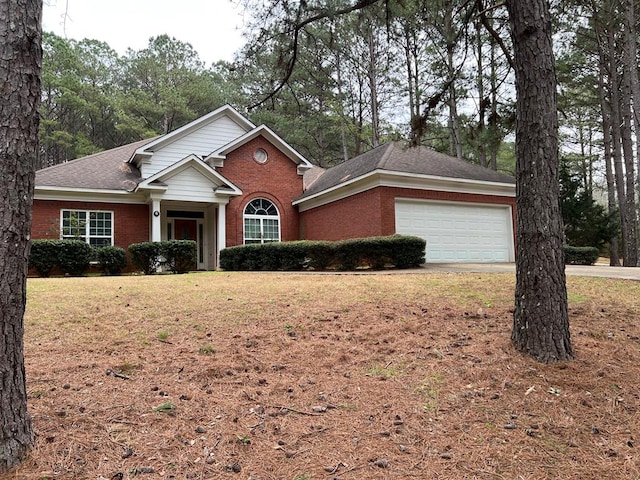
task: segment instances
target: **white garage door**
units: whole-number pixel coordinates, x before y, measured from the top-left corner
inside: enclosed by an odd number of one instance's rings
[[[427,240],[426,261],[431,263],[446,262],[514,262],[513,247],[513,233],[511,219],[511,211],[509,207],[471,204],[459,202],[437,202],[406,200],[396,200],[395,210],[396,232],[400,234],[415,235]]]

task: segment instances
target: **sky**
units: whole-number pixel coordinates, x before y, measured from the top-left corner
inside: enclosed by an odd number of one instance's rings
[[[43,10],[43,31],[54,33],[65,38],[79,40],[86,38],[104,41],[122,56],[129,47],[135,50],[146,48],[150,37],[166,34],[192,46],[207,66],[219,60],[232,61],[234,52],[240,49],[244,42],[240,32],[244,25],[243,10],[238,4],[238,0],[45,0]]]

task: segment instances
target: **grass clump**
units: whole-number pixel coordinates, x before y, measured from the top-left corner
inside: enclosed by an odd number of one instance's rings
[[[216,353],[216,351],[213,345],[209,344],[205,344],[199,348],[198,353],[201,355],[212,355]]]
[[[173,411],[175,407],[175,405],[171,402],[164,402],[154,407],[153,407],[152,411],[160,413],[169,413]]]
[[[156,339],[162,342],[168,342],[169,332],[168,330],[162,330],[156,333]]]

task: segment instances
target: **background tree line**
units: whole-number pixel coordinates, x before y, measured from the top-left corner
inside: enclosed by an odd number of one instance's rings
[[[514,174],[515,87],[507,11],[483,0],[453,0],[380,2],[344,15],[332,16],[304,25],[296,34],[294,49],[289,29],[303,2],[295,1],[269,2],[244,0],[244,7],[253,14],[246,26],[246,42],[233,63],[221,62],[206,67],[192,46],[165,35],[150,39],[147,48],[120,56],[104,42],[92,40],[74,41],[45,33],[41,117],[41,168],[133,141],[165,133],[228,102],[257,122],[286,133],[286,140],[313,162],[327,168],[389,140],[403,139],[411,144],[426,146],[493,169]],[[640,130],[637,110],[640,97],[634,0],[556,2],[552,7],[559,86],[563,208],[567,243],[578,246],[593,245],[598,234],[598,246],[611,243],[611,263],[617,265],[619,251],[626,265],[638,265],[638,158],[635,147]],[[336,9],[349,4],[346,0],[334,0]],[[314,14],[314,4],[306,1],[306,12]],[[297,68],[287,70],[293,60]]]

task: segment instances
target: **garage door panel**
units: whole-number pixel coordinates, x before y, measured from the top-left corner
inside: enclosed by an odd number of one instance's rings
[[[396,200],[396,232],[402,234],[416,235],[427,240],[427,262],[502,262],[513,261],[513,237],[511,225],[511,212],[509,207],[484,205],[477,204],[432,202],[428,201]]]

